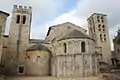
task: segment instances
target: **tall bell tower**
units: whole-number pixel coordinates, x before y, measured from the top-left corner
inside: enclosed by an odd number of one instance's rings
[[[9,42],[8,51],[9,49],[9,56],[10,54],[9,59],[10,59],[8,64],[7,65],[8,68],[5,69],[9,70],[6,72],[9,74],[20,74],[20,75],[25,73],[25,53],[26,49],[29,45],[30,29],[31,24],[32,12],[32,8],[30,7],[24,6],[20,6],[14,5],[12,13],[11,23],[10,27]],[[11,69],[8,69],[9,68]]]
[[[88,26],[89,34],[92,38],[93,37],[96,42],[96,45],[101,47],[102,51],[101,53],[102,55],[102,60],[107,63],[109,63],[111,58],[111,51],[110,44],[109,33],[107,21],[107,17],[106,16],[108,15],[103,14],[96,13],[92,14],[87,20],[88,22]]]

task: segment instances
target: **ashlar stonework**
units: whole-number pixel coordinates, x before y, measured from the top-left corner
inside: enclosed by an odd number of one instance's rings
[[[99,72],[99,62],[101,61],[105,62],[109,64],[110,58],[110,52],[109,37],[107,24],[106,17],[104,14],[100,14],[96,13],[92,15],[92,16],[88,18],[88,25],[89,35],[87,34],[87,30],[86,30],[81,27],[74,24],[70,22],[66,22],[61,24],[54,25],[50,27],[49,28],[44,40],[34,39],[30,39],[30,33],[32,17],[32,9],[31,7],[14,5],[12,13],[12,15],[10,27],[10,31],[9,35],[5,36],[4,35],[4,40],[3,44],[4,48],[2,48],[2,63],[3,67],[1,68],[2,70],[2,74],[11,76],[15,75],[26,76],[45,76],[66,77],[81,77],[93,75],[97,75]],[[99,32],[99,28],[98,24],[104,25],[104,27],[99,26],[104,30]],[[98,15],[99,16],[104,18],[99,18],[100,22],[97,19]],[[102,35],[102,40],[101,38]]]

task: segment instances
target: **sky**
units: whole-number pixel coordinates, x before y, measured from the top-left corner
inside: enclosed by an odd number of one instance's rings
[[[66,22],[70,22],[75,24],[83,28],[88,29],[87,22],[87,18],[93,13],[100,13],[105,14],[107,15],[109,32],[111,47],[112,51],[113,49],[113,45],[112,41],[114,37],[117,33],[116,32],[120,26],[120,9],[119,11],[120,5],[119,6],[120,0],[0,0],[0,9],[7,12],[11,14],[13,6],[13,5],[17,5],[30,6],[32,7],[32,15],[31,32],[31,36],[29,37],[36,39],[44,39],[45,36],[50,26]],[[5,34],[8,34],[9,32],[10,23],[11,19],[11,16],[9,16],[7,22],[7,28]]]

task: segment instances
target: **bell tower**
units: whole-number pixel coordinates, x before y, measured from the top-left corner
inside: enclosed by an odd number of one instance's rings
[[[8,61],[10,61],[8,65],[7,63],[7,67],[10,68],[7,72],[10,72],[7,74],[24,74],[25,70],[25,64],[24,66],[25,62],[24,64],[25,60],[25,53],[26,49],[29,45],[30,29],[31,24],[32,12],[32,8],[27,6],[20,6],[14,5],[12,13],[11,23],[10,27],[9,42],[9,50],[8,48],[9,52],[10,56],[9,55],[10,60]]]
[[[103,14],[96,13],[92,14],[88,19],[87,18],[88,24],[89,35],[96,41],[96,45],[101,47],[102,50],[101,55],[102,53],[102,58],[104,62],[109,63],[111,58],[111,50],[110,46],[109,33],[107,21],[107,17],[106,16],[108,15]]]

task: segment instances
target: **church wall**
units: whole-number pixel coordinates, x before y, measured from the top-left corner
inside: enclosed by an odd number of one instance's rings
[[[54,50],[55,50],[53,54],[55,55],[53,57],[56,62],[57,63],[53,63],[53,73],[57,73],[56,74],[56,75],[54,74],[54,75],[60,77],[58,76],[68,77],[72,77],[77,76],[75,77],[80,76],[78,77],[82,76],[86,76],[94,74],[93,73],[93,71],[97,71],[98,70],[97,68],[96,70],[96,66],[99,64],[95,65],[94,64],[96,64],[96,62],[93,63],[92,58],[94,57],[92,56],[95,52],[94,45],[95,44],[94,40],[88,39],[76,38],[78,39],[68,39],[57,42],[59,43],[54,44]],[[81,52],[81,42],[82,42],[84,41],[86,45],[85,48],[85,52]],[[64,43],[66,43],[66,54],[64,51]],[[92,68],[93,65],[95,67],[95,68]],[[55,71],[57,72],[54,72]]]
[[[67,51],[67,54],[71,54],[78,53],[76,54],[81,53],[81,42],[85,42],[86,46],[85,45],[86,49],[86,52],[84,53],[89,54],[94,53],[95,50],[94,47],[95,42],[93,40],[89,39],[66,39],[68,40],[63,40],[59,42],[58,41],[58,45],[57,43],[53,44],[56,46],[53,48],[56,48],[54,54],[64,54],[64,43],[66,43],[67,47],[66,45],[67,49],[66,53]]]
[[[7,17],[8,17],[6,14],[1,11],[0,14],[0,64],[1,62],[2,51],[3,45],[3,37],[5,30]]]
[[[4,36],[3,41],[3,47],[2,56],[1,61],[2,59],[2,65],[6,65],[4,64],[7,63],[6,57],[7,59],[8,57],[8,47],[9,43],[8,45],[8,39],[9,37],[8,36]]]
[[[56,58],[53,60],[57,63],[52,63],[54,64],[52,68],[52,76],[63,77],[81,77],[90,76],[94,74],[94,75],[98,74],[99,70],[98,65],[99,65],[98,63],[98,59],[97,55],[94,55],[94,56],[91,54],[84,54],[80,55],[65,55],[67,56],[63,55],[58,55],[53,57]]]
[[[6,63],[5,67],[6,66],[5,70],[6,68],[6,73],[4,74],[13,75],[19,75],[18,69],[19,65],[25,65],[25,54],[26,50],[29,45],[29,34],[30,36],[29,31],[30,33],[31,20],[32,14],[31,7],[24,6],[20,6],[14,5],[12,13],[10,28],[10,32],[8,42],[8,49],[7,47],[9,54],[8,56],[9,58],[6,57],[5,59],[9,61],[9,63]],[[23,22],[23,16],[26,16],[26,19],[24,25]],[[20,19],[18,23],[17,22],[17,18],[18,20],[17,16],[20,15]]]
[[[34,51],[28,51],[26,54],[26,61],[25,65],[26,63],[26,68],[25,72],[27,72],[25,74],[29,76],[49,76],[50,72],[50,64],[49,66],[50,62],[49,64],[50,60],[49,62],[50,58],[50,53],[46,51],[40,51],[36,50]]]

